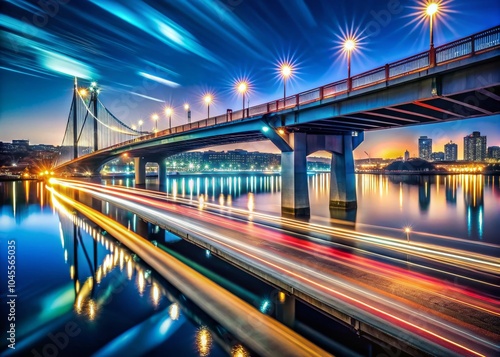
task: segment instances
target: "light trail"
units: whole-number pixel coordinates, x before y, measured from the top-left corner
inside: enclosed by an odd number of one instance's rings
[[[404,254],[409,254],[432,260],[450,265],[454,267],[459,266],[492,274],[500,274],[500,259],[482,254],[472,253],[456,249],[421,243],[403,243],[398,239],[362,233],[336,227],[328,227],[306,223],[260,213],[252,212],[252,216],[257,217],[268,223],[285,224],[289,227],[313,232],[336,236],[342,238],[347,239],[353,242],[366,243],[385,249],[392,250]],[[82,184],[81,181],[72,180],[58,180],[54,182],[71,185],[74,187],[87,188],[90,186],[102,192],[109,191],[121,192],[126,195],[130,195],[130,189],[125,189],[99,185],[95,184]],[[152,196],[165,200],[165,196],[149,190],[144,193],[136,189],[134,191],[139,193],[143,197],[151,198]],[[250,212],[240,209],[232,208],[231,211],[248,217]],[[180,202],[187,203],[183,199],[176,198],[175,202]],[[193,202],[188,202],[189,206],[193,206]],[[220,209],[220,206],[212,206]]]
[[[231,294],[210,280],[166,253],[160,250],[145,239],[101,213],[67,197],[48,187],[52,194],[74,207],[121,242],[141,256],[142,259],[213,318],[218,321],[223,320],[223,324],[231,333],[260,354],[265,355],[274,355],[277,351],[286,356],[326,356],[330,355],[293,331],[270,317],[259,312],[252,306]]]
[[[395,315],[395,312],[403,313],[414,318],[412,310],[403,305],[395,303],[374,292],[343,282],[336,278],[319,273],[306,267],[307,263],[303,260],[299,260],[295,263],[290,261],[291,257],[282,258],[277,256],[276,252],[270,253],[264,249],[257,249],[248,238],[251,234],[264,236],[269,241],[280,241],[282,246],[290,243],[304,252],[306,247],[305,242],[286,235],[280,231],[275,232],[253,224],[249,227],[234,219],[223,219],[213,216],[202,211],[184,207],[174,204],[167,204],[154,200],[150,197],[135,197],[127,192],[94,186],[93,191],[80,183],[73,186],[123,208],[138,212],[157,224],[163,221],[176,228],[201,236],[218,249],[222,246],[227,250],[234,251],[252,261],[259,260],[263,264],[275,271],[280,269],[303,284],[315,286],[328,296],[335,295],[345,301],[351,299],[350,303],[355,303],[375,316],[381,316],[388,321],[397,321],[410,331],[419,331],[431,340],[436,340],[449,348],[458,348],[468,352],[467,347],[436,332],[430,331]],[[418,316],[423,326],[430,324],[435,327],[442,326],[438,329],[449,334],[450,329],[460,336],[494,349],[499,347],[493,343],[467,330],[460,329],[452,317],[451,324],[419,313]],[[246,234],[243,239],[231,239],[218,230],[215,238],[214,232],[209,229],[205,229],[198,224],[188,223],[185,218],[205,221],[222,226],[227,230],[237,231],[240,238],[242,233]],[[337,263],[347,264],[345,259],[355,259],[357,263],[362,263],[366,272],[374,274],[369,264],[370,260],[351,255],[345,257],[341,263],[339,253],[335,252],[329,251],[322,252],[321,259],[339,259]],[[496,307],[492,306],[490,302],[480,295],[476,295],[482,306],[466,300],[465,305],[498,316],[498,302]],[[435,280],[428,281],[420,279],[418,288],[414,282],[419,276],[411,275],[411,288],[426,291],[423,287],[431,285]],[[361,300],[348,294],[353,294],[361,296],[365,299],[369,296],[373,303]],[[376,270],[380,271],[385,268],[394,269],[389,266],[375,264]],[[330,287],[326,284],[336,284],[337,288],[348,289],[345,293]],[[181,220],[165,212],[169,210],[182,217]],[[455,287],[453,291],[470,297],[467,293]],[[317,245],[307,242],[318,253]],[[141,205],[157,207],[154,211]],[[432,289],[437,290],[444,287],[438,285]],[[455,302],[463,303],[461,299],[454,298]],[[114,195],[122,198],[116,198],[109,195],[114,191]],[[481,352],[469,351],[481,356]],[[385,311],[389,307],[395,311]],[[403,278],[402,271],[397,272]],[[444,294],[439,296],[448,298]],[[353,265],[349,263],[351,270]],[[382,302],[386,307],[381,306]]]

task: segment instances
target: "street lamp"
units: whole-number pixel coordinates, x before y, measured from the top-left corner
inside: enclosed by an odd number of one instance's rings
[[[190,108],[188,103],[185,103],[184,106],[185,111],[186,109],[188,122],[189,124],[191,120],[191,113]]]
[[[435,50],[433,40],[433,20],[434,16],[438,11],[439,9],[438,4],[439,3],[431,2],[427,4],[425,13],[428,17],[429,15],[430,31],[430,38],[429,63],[431,67],[435,66]]]
[[[155,134],[158,130],[158,121],[159,117],[156,113],[154,114],[153,114],[151,118],[152,118],[152,119],[155,123],[155,129],[154,127]]]
[[[211,103],[213,98],[212,97],[210,94],[208,94],[204,96],[204,101],[207,105],[207,118],[209,118],[210,117],[209,112],[210,112],[209,107],[210,109],[210,103]]]
[[[428,4],[426,8],[426,15],[429,16],[430,26],[430,47],[432,48],[434,47],[433,40],[433,21],[434,13],[435,15],[438,11],[438,4],[433,2],[432,2]]]
[[[242,81],[237,85],[237,89],[242,95],[242,118],[245,118],[245,93],[246,93],[248,89],[248,85],[247,82],[243,81]]]
[[[138,123],[139,127],[139,131],[142,132],[142,127],[143,123],[144,123],[142,119],[141,120],[140,119]]]
[[[351,76],[351,52],[355,49],[356,45],[356,42],[354,38],[346,38],[344,42],[344,50],[347,54],[348,74],[347,80],[348,82],[348,91],[350,91],[352,87]]]
[[[410,240],[410,236],[411,228],[409,227],[405,227],[404,231],[405,231],[408,243]]]
[[[171,129],[171,118],[173,111],[174,110],[170,107],[167,107],[165,110],[165,114],[166,114],[169,120],[169,129]]]
[[[290,77],[291,77],[293,69],[291,64],[284,62],[280,67],[280,72],[281,76],[283,79],[284,86],[283,109],[286,105],[286,80]]]

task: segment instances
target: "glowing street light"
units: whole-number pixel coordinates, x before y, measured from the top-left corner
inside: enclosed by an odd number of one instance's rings
[[[170,107],[167,107],[165,110],[165,114],[166,114],[169,120],[169,129],[171,129],[171,118],[173,111],[174,110]]]
[[[142,132],[142,127],[143,123],[144,123],[142,119],[141,120],[140,119],[138,123],[139,127],[139,131]]]
[[[293,68],[291,64],[287,62],[284,62],[280,67],[280,74],[283,79],[284,87],[284,93],[283,108],[285,107],[286,101],[286,82],[289,77],[291,77],[293,70]]]
[[[151,118],[152,118],[152,119],[155,123],[155,127],[154,131],[157,132],[158,130],[158,121],[159,117],[156,113],[154,114],[153,114]]]
[[[238,93],[239,91],[242,95],[242,112],[243,110],[242,118],[246,117],[245,116],[245,93],[247,92],[248,88],[248,84],[246,81],[242,81],[238,83],[237,87]]]
[[[408,243],[410,241],[410,237],[409,237],[411,230],[411,228],[409,227],[405,227],[404,231],[405,231],[407,238]]]
[[[184,105],[184,109],[187,113],[188,124],[189,123],[191,122],[191,114],[190,107],[188,103],[185,103]]]
[[[344,40],[344,44],[343,46],[344,50],[347,54],[348,74],[347,80],[348,82],[348,91],[350,91],[352,87],[351,76],[351,52],[355,50],[356,46],[356,42],[354,38],[348,38]]]
[[[433,2],[432,2],[428,4],[426,8],[426,15],[429,16],[430,26],[430,46],[431,48],[434,47],[433,40],[433,18],[436,13],[437,13],[439,8],[437,3]]]
[[[429,2],[431,3],[428,3],[425,10],[425,15],[429,16],[430,30],[430,41],[429,60],[429,64],[431,67],[435,66],[436,57],[434,45],[433,40],[433,21],[434,15],[438,12],[439,8],[438,3],[433,2]]]
[[[209,112],[210,112],[209,107],[210,109],[210,103],[211,103],[213,98],[212,97],[210,94],[208,94],[204,96],[204,101],[207,105],[207,118],[209,118],[210,117]]]

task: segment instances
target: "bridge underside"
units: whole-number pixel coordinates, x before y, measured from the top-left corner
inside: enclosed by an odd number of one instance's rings
[[[393,106],[357,112],[332,118],[324,119],[309,123],[290,125],[293,130],[315,134],[326,133],[336,134],[351,131],[369,131],[401,127],[411,125],[430,124],[453,120],[472,118],[481,116],[498,114],[500,106],[500,86],[493,87],[447,96],[433,97]]]

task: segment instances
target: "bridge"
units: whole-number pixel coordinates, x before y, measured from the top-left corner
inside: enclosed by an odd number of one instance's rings
[[[409,57],[342,80],[287,97],[234,112],[229,109],[225,114],[152,133],[138,131],[116,118],[99,100],[97,86],[91,85],[88,93],[82,93],[75,82],[73,98],[60,154],[55,165],[55,171],[60,173],[83,169],[97,172],[104,163],[125,153],[135,160],[135,182],[139,185],[145,183],[145,167],[148,162],[158,162],[160,183],[165,182],[166,170],[165,159],[177,153],[219,145],[265,140],[270,140],[282,153],[282,197],[281,202],[283,214],[309,215],[309,200],[307,188],[306,156],[321,150],[332,152],[330,206],[343,209],[356,208],[353,150],[363,141],[365,131],[433,123],[500,114],[500,25],[492,28]]]

